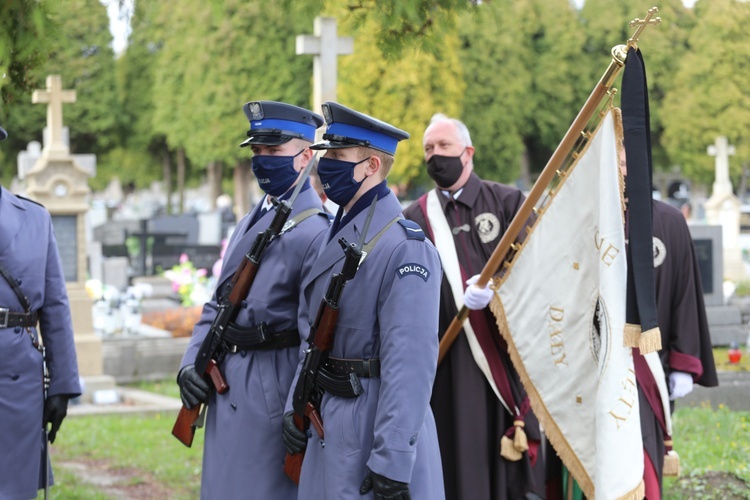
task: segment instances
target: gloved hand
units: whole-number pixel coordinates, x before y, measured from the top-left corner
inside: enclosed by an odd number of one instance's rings
[[[294,412],[291,411],[284,414],[282,424],[283,439],[287,452],[291,455],[305,451],[307,444],[307,434],[298,429],[294,422]]]
[[[363,482],[360,489],[360,495],[365,495],[371,490],[373,491],[375,500],[412,500],[407,483],[396,481],[373,472],[368,467],[368,473]]]
[[[57,431],[60,429],[61,424],[67,413],[68,399],[69,399],[67,395],[55,395],[51,396],[48,396],[44,405],[43,424],[46,430],[48,424],[52,424],[48,434],[49,443],[54,443]]]
[[[475,275],[466,281],[467,287],[464,294],[464,303],[468,309],[474,310],[485,309],[493,297],[494,291],[488,287],[480,288],[474,284],[479,280],[479,275]]]
[[[685,396],[693,390],[693,376],[689,373],[678,371],[674,371],[669,374],[669,382],[670,400],[674,400]]]
[[[180,394],[183,405],[189,410],[200,403],[205,403],[208,399],[210,388],[209,384],[199,375],[195,369],[194,365],[187,365],[182,369],[178,375],[177,382],[180,388]]]

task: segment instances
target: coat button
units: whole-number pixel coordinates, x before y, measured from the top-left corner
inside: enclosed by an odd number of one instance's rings
[[[17,334],[21,332],[21,328],[20,326],[16,326],[14,329],[14,332]]]
[[[245,358],[247,354],[248,353],[244,350],[241,350],[240,352],[240,356],[243,358]]]
[[[11,378],[14,382],[15,381],[19,379],[19,375],[17,374],[15,374],[11,376]]]
[[[409,441],[409,445],[413,446],[416,443],[417,439],[416,435],[413,435]]]
[[[230,403],[230,408],[231,406],[232,410],[236,411],[237,410],[237,406],[236,403]]]
[[[18,278],[17,283],[19,286],[22,285],[22,281],[23,280],[19,279]]]

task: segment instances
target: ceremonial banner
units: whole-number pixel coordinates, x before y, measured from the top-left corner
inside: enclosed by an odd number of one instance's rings
[[[620,123],[616,125],[612,110],[608,108],[593,136],[572,165],[560,175],[558,183],[538,212],[528,234],[501,277],[491,307],[531,401],[532,407],[551,443],[587,497],[599,499],[643,498],[643,455],[636,381],[631,349],[623,344],[625,320],[627,270],[621,177],[619,173],[616,133],[622,134]]]

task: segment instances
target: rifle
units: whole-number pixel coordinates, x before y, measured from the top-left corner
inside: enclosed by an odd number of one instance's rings
[[[244,257],[222,295],[216,316],[196,356],[195,370],[209,380],[218,394],[227,393],[229,387],[218,366],[225,353],[224,333],[229,323],[235,319],[241,308],[242,301],[246,298],[254,281],[264,253],[269,244],[281,234],[291,213],[293,205],[303,186],[315,161],[313,159],[308,164],[299,179],[291,197],[288,201],[278,201],[272,198],[276,213],[272,222],[266,230],[258,234],[250,250]],[[201,409],[200,403],[191,409],[182,406],[171,433],[181,442],[189,448],[192,444]]]
[[[308,340],[309,344],[293,396],[294,422],[298,429],[305,432],[311,423],[322,441],[324,438],[323,422],[318,411],[324,392],[318,388],[316,383],[319,370],[324,364],[333,345],[335,330],[340,307],[340,298],[346,284],[355,277],[363,255],[364,241],[374,214],[377,198],[375,197],[369,208],[367,216],[358,244],[347,243],[343,236],[338,241],[345,253],[345,260],[340,272],[333,275],[318,309],[315,321],[311,327]],[[286,475],[298,484],[304,455],[304,451],[292,455],[286,453],[284,469]]]

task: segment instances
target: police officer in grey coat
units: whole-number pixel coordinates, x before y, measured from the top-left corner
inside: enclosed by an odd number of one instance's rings
[[[319,408],[324,428],[324,443],[316,432],[301,433],[294,425],[291,410],[285,414],[283,432],[288,451],[296,454],[307,448],[302,464],[298,499],[311,499],[410,498],[438,500],[444,498],[440,456],[434,420],[429,404],[437,363],[439,294],[442,271],[438,254],[418,225],[401,217],[401,206],[385,180],[392,164],[398,142],[409,137],[407,132],[331,101],[322,106],[328,128],[322,142],[312,148],[327,150],[318,163],[318,172],[327,196],[341,207],[325,237],[325,242],[303,285],[304,305],[314,318],[332,275],[340,271],[345,256],[338,241],[342,237],[352,244],[358,242],[373,198],[379,199],[365,239],[366,254],[355,276],[342,292],[333,345],[324,368],[329,376],[340,377],[355,373],[364,391],[356,397],[321,386],[325,392]],[[292,410],[291,397],[286,409]]]
[[[293,206],[289,221],[295,221],[295,226],[270,243],[262,258],[253,284],[234,323],[230,325],[225,335],[229,351],[219,366],[230,388],[224,395],[214,394],[193,367],[197,353],[216,315],[218,297],[237,269],[244,255],[249,252],[258,234],[268,228],[276,213],[270,198],[290,198],[303,170],[315,155],[309,148],[314,140],[316,129],[324,123],[320,116],[305,109],[279,102],[256,101],[247,103],[242,107],[250,123],[248,138],[243,144],[253,150],[252,169],[266,196],[237,226],[227,247],[217,290],[211,301],[205,304],[200,320],[196,325],[178,377],[183,402],[188,409],[199,402],[208,402],[201,491],[201,498],[256,498],[285,500],[296,497],[297,487],[283,472],[285,451],[279,431],[287,394],[299,360],[300,338],[307,323],[305,310],[300,308],[300,293],[302,280],[310,270],[329,220],[322,208],[321,200],[307,179]],[[266,340],[261,340],[260,331],[265,333]]]
[[[81,394],[71,317],[62,266],[49,213],[37,203],[15,195],[0,186],[0,451],[0,498],[9,500],[36,498],[37,490],[53,483],[46,456],[46,439],[53,443],[67,411],[68,400]],[[50,379],[45,398],[43,352],[46,348],[46,368]],[[7,137],[6,130],[0,127],[0,141]]]

